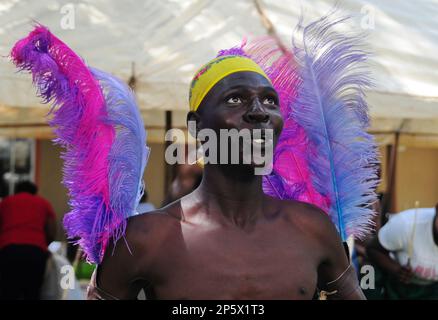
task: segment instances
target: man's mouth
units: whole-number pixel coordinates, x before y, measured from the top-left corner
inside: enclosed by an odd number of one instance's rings
[[[267,133],[266,131],[271,129],[263,129],[263,130],[256,132],[252,131],[251,136],[252,144],[256,147],[265,147],[272,146],[273,144],[273,132]]]

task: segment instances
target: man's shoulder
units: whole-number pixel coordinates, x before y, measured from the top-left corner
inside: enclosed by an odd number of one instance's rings
[[[407,236],[411,234],[413,229],[414,224],[417,226],[421,226],[428,227],[432,223],[435,212],[433,208],[420,208],[418,209],[410,209],[397,213],[390,215],[387,223],[380,229],[379,234],[379,239],[384,236],[380,234],[395,232],[393,233],[403,234]]]
[[[321,224],[324,225],[331,222],[327,214],[321,209],[316,206],[309,203],[293,200],[278,200],[286,216],[296,222],[302,224],[309,224],[309,226],[316,227],[320,226]]]
[[[317,239],[324,243],[338,237],[338,234],[335,226],[328,215],[323,210],[312,204],[293,200],[280,200],[280,204],[285,218],[287,220],[303,232],[312,236],[312,238]]]
[[[158,209],[142,214],[133,216],[128,219],[126,234],[127,241],[146,241],[152,244],[179,226],[181,220],[178,209],[179,203],[175,202],[163,208]],[[150,241],[151,239],[155,239],[155,241]]]
[[[31,195],[31,198],[35,201],[45,206],[47,206],[51,207],[51,203],[45,198],[37,194],[33,195]]]
[[[420,208],[416,209],[415,208],[411,209],[405,210],[395,214],[392,214],[390,220],[396,221],[398,220],[402,220],[407,223],[411,223],[412,220],[415,220],[417,223],[420,222],[431,220],[435,215],[435,209],[433,208]]]

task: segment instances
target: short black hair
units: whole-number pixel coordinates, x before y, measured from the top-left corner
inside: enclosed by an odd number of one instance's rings
[[[21,181],[17,183],[15,187],[15,194],[22,192],[26,192],[34,195],[37,193],[38,189],[36,185],[33,182],[29,181]]]

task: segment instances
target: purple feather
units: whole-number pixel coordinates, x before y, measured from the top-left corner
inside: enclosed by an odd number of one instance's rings
[[[123,82],[109,74],[100,70],[94,68],[90,68],[94,77],[98,80],[102,89],[105,99],[108,116],[108,123],[115,128],[116,134],[108,156],[109,164],[109,193],[111,207],[114,212],[121,212],[125,213],[125,218],[135,215],[137,207],[143,194],[144,188],[143,175],[150,153],[150,149],[146,144],[147,137],[143,121],[132,90]],[[116,233],[109,235],[117,239],[123,236],[125,232],[124,228],[118,228]],[[99,221],[100,223],[107,224],[111,221]]]
[[[291,118],[300,81],[298,76],[296,63],[291,52],[285,52],[283,48],[279,46],[277,40],[271,37],[259,37],[248,43],[244,40],[240,47],[234,47],[230,49],[220,51],[218,56],[229,55],[245,56],[255,61],[266,73],[279,95],[280,108],[284,121],[284,127],[274,152],[273,170],[271,174],[264,176],[263,183],[263,189],[266,194],[280,199],[296,200],[310,203],[326,211],[328,210],[328,200],[324,195],[317,192],[313,186],[307,161],[307,154],[316,152],[308,141],[304,130]]]
[[[299,71],[302,81],[293,115],[294,120],[306,131],[308,139],[317,148],[318,153],[311,155],[308,159],[315,188],[321,193],[329,195],[330,203],[329,214],[344,241],[351,234],[361,239],[372,227],[371,220],[373,213],[370,206],[376,199],[375,189],[378,182],[376,174],[376,165],[378,161],[377,146],[372,136],[365,131],[369,123],[368,109],[365,99],[364,91],[370,84],[369,74],[364,63],[369,55],[362,49],[362,36],[338,34],[334,29],[339,24],[345,22],[348,18],[335,18],[331,14],[304,27],[300,24],[297,31],[303,38],[293,40],[295,57],[300,65]]]
[[[147,159],[146,138],[143,124],[130,89],[118,81],[103,73],[96,71],[94,76],[81,58],[43,26],[38,25],[27,37],[17,42],[11,52],[11,57],[19,69],[31,72],[39,96],[43,98],[43,103],[52,103],[50,124],[54,129],[57,143],[66,148],[61,156],[64,160],[64,171],[63,182],[69,191],[71,211],[64,216],[64,225],[70,239],[76,239],[84,251],[88,260],[93,263],[100,263],[109,239],[116,241],[124,234],[126,226],[126,218],[134,214],[142,191],[142,178]],[[95,77],[100,77],[101,84]]]

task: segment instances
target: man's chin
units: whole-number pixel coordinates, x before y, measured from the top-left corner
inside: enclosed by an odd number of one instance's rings
[[[267,161],[267,159],[263,157],[256,157],[252,156],[252,157],[244,159],[242,158],[238,159],[240,160],[238,164],[235,165],[240,166],[243,168],[250,169],[255,172],[253,173],[256,175],[267,175],[271,173],[272,171],[273,165],[272,161]]]

